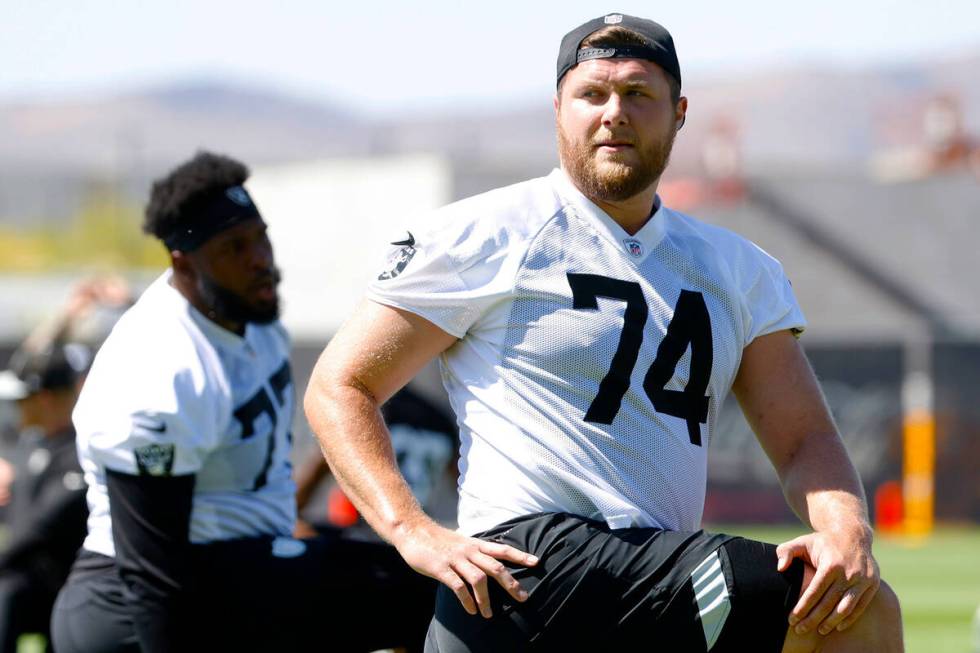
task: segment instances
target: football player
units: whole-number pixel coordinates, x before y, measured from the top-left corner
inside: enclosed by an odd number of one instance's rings
[[[265,221],[244,187],[249,172],[241,163],[223,156],[202,152],[154,184],[143,229],[164,242],[172,264],[121,318],[96,357],[74,413],[80,459],[88,486],[88,533],[67,584],[58,597],[52,627],[54,646],[64,653],[89,651],[304,650],[326,645],[352,651],[402,645],[420,647],[435,587],[418,583],[392,547],[325,537],[301,541],[290,537],[297,517],[290,459],[294,397],[287,335],[279,321],[278,274]]]
[[[19,416],[19,441],[13,457],[11,499],[7,514],[7,533],[0,551],[0,653],[16,653],[18,636],[27,633],[47,634],[53,604],[58,591],[65,580],[85,533],[86,508],[84,483],[75,450],[75,435],[70,415],[77,396],[79,375],[83,371],[87,356],[85,352],[56,340],[37,350],[24,343],[11,358],[9,369],[0,372],[0,400],[16,402]]]
[[[899,651],[902,647],[899,607],[894,592],[880,582],[863,490],[797,340],[806,323],[779,262],[745,239],[670,209],[657,196],[658,183],[688,108],[670,33],[653,21],[612,13],[579,26],[564,37],[558,56],[556,112],[561,170],[456,203],[412,223],[362,305],[325,350],[306,394],[307,413],[338,480],[365,517],[415,569],[441,581],[427,651],[615,650],[637,647],[691,651]],[[706,459],[719,407],[732,389],[778,474],[788,501],[813,533],[777,546],[699,530],[706,484]],[[444,529],[420,512],[396,466],[377,406],[436,355],[461,428],[459,532]]]

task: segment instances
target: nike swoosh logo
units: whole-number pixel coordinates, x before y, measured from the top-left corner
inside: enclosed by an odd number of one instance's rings
[[[414,237],[410,231],[406,233],[408,233],[408,238],[404,240],[392,242],[391,244],[395,246],[404,246],[411,247],[415,245],[416,241]]]
[[[154,421],[143,419],[138,421],[134,420],[133,423],[135,427],[154,432],[162,433],[166,431],[166,423],[159,421]]]

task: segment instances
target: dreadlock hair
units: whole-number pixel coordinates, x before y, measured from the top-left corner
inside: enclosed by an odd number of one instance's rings
[[[226,156],[205,151],[198,151],[193,158],[177,167],[165,176],[157,180],[153,184],[142,227],[144,232],[161,240],[179,228],[192,225],[199,215],[196,210],[214,191],[243,184],[251,173],[243,163]]]

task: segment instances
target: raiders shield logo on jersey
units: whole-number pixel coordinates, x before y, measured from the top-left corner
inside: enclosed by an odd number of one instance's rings
[[[175,454],[175,444],[151,444],[146,446],[138,448],[134,451],[136,462],[140,475],[159,476],[169,476],[172,471]]]

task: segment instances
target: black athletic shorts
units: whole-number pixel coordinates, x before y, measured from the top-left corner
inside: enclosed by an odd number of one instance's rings
[[[335,532],[304,541],[301,548],[292,539],[264,537],[194,546],[194,588],[187,600],[193,617],[194,651],[369,651],[398,646],[421,652],[434,601],[435,581],[417,573],[405,564],[394,548],[386,544],[348,539]],[[140,650],[124,588],[113,559],[83,550],[56,602],[52,625],[54,648],[61,653],[126,652]]]
[[[442,585],[437,592],[436,611],[426,639],[426,653],[456,653],[536,651],[614,651],[635,650],[727,653],[780,652],[788,627],[788,615],[799,595],[804,567],[797,560],[785,575],[776,571],[775,546],[732,536],[702,532],[685,533],[649,528],[608,529],[607,524],[568,514],[547,513],[513,519],[480,534],[480,538],[509,545],[540,557],[535,568],[508,567],[530,596],[524,604],[514,601],[496,582],[489,581],[493,619],[468,615],[452,592]]]

